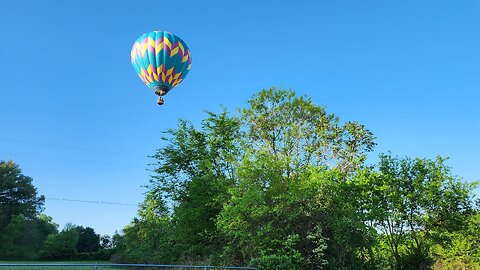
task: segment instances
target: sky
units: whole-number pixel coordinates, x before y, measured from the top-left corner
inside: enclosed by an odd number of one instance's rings
[[[164,130],[176,127],[178,119],[187,119],[198,125],[205,116],[204,110],[220,111],[222,105],[234,112],[259,90],[274,86],[294,89],[298,95],[305,95],[344,121],[359,121],[375,134],[378,144],[368,161],[374,163],[380,153],[390,151],[393,155],[427,158],[446,156],[452,172],[467,181],[480,180],[480,2],[475,0],[453,1],[431,0],[379,1],[247,1],[144,1],[75,0],[69,1],[1,0],[0,9],[0,160],[14,160],[33,181],[39,193],[47,197],[44,212],[62,227],[68,222],[93,228],[102,235],[119,231],[134,218],[151,174],[151,155],[165,144],[160,139]],[[158,107],[155,96],[136,75],[130,62],[130,48],[140,35],[155,30],[165,30],[176,34],[186,42],[192,53],[191,71],[183,82],[165,97],[165,106]],[[91,203],[86,201],[115,203]]]

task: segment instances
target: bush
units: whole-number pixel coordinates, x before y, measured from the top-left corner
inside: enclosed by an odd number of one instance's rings
[[[113,250],[111,249],[101,249],[96,252],[79,252],[76,258],[78,260],[84,261],[95,260],[108,261],[113,254]]]
[[[64,260],[75,259],[78,253],[76,247],[78,240],[78,233],[72,225],[67,225],[67,227],[61,232],[57,234],[50,234],[45,242],[43,251],[41,253],[41,258],[49,260]]]
[[[258,258],[253,259],[250,264],[258,268],[258,270],[286,270],[284,269],[293,270],[300,270],[301,268],[296,264],[292,258],[286,255],[280,255],[282,256],[274,255],[268,255],[270,256],[265,256]]]

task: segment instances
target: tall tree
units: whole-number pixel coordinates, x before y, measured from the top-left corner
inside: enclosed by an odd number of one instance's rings
[[[276,255],[280,254],[302,269],[321,269],[327,267],[331,269],[340,269],[354,263],[366,241],[368,231],[347,201],[338,197],[342,183],[362,165],[368,152],[375,146],[373,134],[362,125],[355,122],[340,123],[339,119],[332,114],[327,114],[324,108],[313,103],[309,98],[296,96],[292,90],[272,88],[260,92],[248,101],[249,106],[241,111],[243,129],[246,133],[242,140],[243,156],[236,170],[237,184],[229,190],[231,196],[217,220],[217,225],[230,239],[226,256],[230,256],[244,263],[255,257]],[[340,248],[342,242],[353,245],[352,249]],[[343,233],[337,230],[342,225]]]
[[[45,200],[44,195],[38,197],[37,190],[32,183],[32,178],[24,175],[18,165],[11,161],[0,161],[0,234],[10,222],[13,217],[21,215],[27,218],[34,218],[42,209]]]
[[[261,91],[248,101],[249,106],[241,110],[242,114],[242,123],[247,131],[247,135],[244,140],[246,147],[250,151],[267,156],[281,162],[283,173],[288,176],[293,173],[304,170],[310,166],[325,167],[337,169],[343,172],[354,171],[366,158],[366,153],[372,150],[375,145],[373,134],[362,125],[356,122],[348,122],[341,124],[338,118],[333,114],[328,114],[322,106],[315,105],[310,98],[296,95],[294,91],[274,87],[269,89]]]
[[[177,250],[172,255],[185,260],[199,260],[208,259],[223,246],[221,237],[215,224],[215,218],[221,210],[226,199],[228,188],[233,185],[234,177],[234,163],[238,158],[239,149],[238,145],[240,134],[240,124],[239,120],[229,115],[225,109],[219,114],[208,112],[208,116],[202,123],[200,129],[195,128],[192,124],[186,121],[179,121],[178,128],[167,131],[167,136],[163,139],[168,143],[165,147],[158,150],[153,157],[156,159],[155,168],[156,175],[152,178],[144,203],[141,205],[139,213],[140,219],[136,220],[126,231],[126,250],[137,250],[136,242],[144,237],[143,228],[147,229],[152,226],[157,230],[164,233],[174,231],[165,241],[170,241],[170,248]],[[152,248],[162,248],[160,253],[166,250],[157,242],[147,241]]]
[[[123,250],[126,261],[176,263],[214,263],[216,259],[229,264],[253,264],[265,269],[419,269],[431,266],[433,254],[444,263],[454,260],[478,262],[475,250],[478,246],[478,216],[471,211],[472,186],[452,175],[442,158],[436,160],[401,158],[383,155],[376,169],[364,164],[367,155],[375,146],[373,133],[357,122],[343,122],[307,98],[298,96],[291,90],[272,88],[260,92],[248,101],[248,107],[239,110],[239,117],[230,116],[225,110],[219,114],[209,113],[198,128],[188,121],[180,120],[177,128],[167,131],[166,145],[155,153],[155,171],[136,219],[124,229],[125,237],[118,237],[117,250]],[[459,251],[471,252],[472,255],[460,257]]]

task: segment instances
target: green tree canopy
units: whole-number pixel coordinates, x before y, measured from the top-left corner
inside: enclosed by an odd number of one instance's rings
[[[419,269],[426,269],[430,267],[432,260],[430,249],[433,244],[443,242],[442,235],[446,232],[454,232],[463,228],[473,210],[472,190],[478,184],[474,182],[469,184],[461,181],[451,174],[449,167],[445,165],[445,159],[438,156],[435,160],[415,158],[417,159],[395,157],[388,154],[381,154],[378,166],[378,171],[370,171],[365,174],[359,175],[357,184],[362,186],[363,194],[361,207],[368,215],[374,226],[382,232],[382,240],[386,245],[394,269],[400,269],[406,267],[413,267]]]
[[[78,233],[78,241],[76,247],[77,251],[80,252],[96,252],[99,250],[100,246],[100,235],[95,233],[94,229],[89,227],[77,226],[76,229]]]
[[[79,235],[75,225],[67,224],[63,230],[57,234],[50,234],[46,240],[44,246],[44,248],[41,254],[42,259],[56,260],[75,259],[78,253],[76,246],[79,239]]]
[[[301,269],[320,269],[328,263],[332,269],[354,263],[362,250],[368,246],[368,231],[360,219],[355,216],[355,212],[349,201],[339,198],[341,191],[341,183],[362,166],[368,152],[375,146],[373,134],[362,125],[355,122],[341,123],[335,115],[327,113],[323,107],[316,105],[307,97],[299,97],[291,90],[271,88],[260,92],[248,101],[249,106],[241,111],[242,127],[245,132],[242,138],[242,155],[236,169],[237,184],[229,189],[229,199],[217,219],[217,225],[230,240],[226,255],[236,258],[245,263],[252,258],[277,255],[287,256]],[[339,217],[343,217],[343,224],[340,224]],[[343,231],[338,230],[338,225],[342,225]],[[347,243],[352,249],[346,248]],[[356,238],[350,233],[355,233]]]
[[[433,160],[394,157],[388,154],[381,155],[378,164],[366,166],[365,160],[376,144],[374,135],[363,125],[354,121],[343,122],[307,97],[298,96],[291,90],[272,88],[258,92],[236,116],[224,110],[220,113],[207,112],[207,116],[198,127],[185,120],[180,120],[177,127],[166,132],[164,146],[155,153],[154,173],[136,219],[124,229],[124,237],[117,235],[118,243],[117,247],[126,262],[136,262],[255,265],[262,269],[427,269],[434,265],[462,265],[470,268],[479,264],[478,257],[474,251],[478,246],[478,210],[472,205],[474,184],[468,184],[452,175],[443,158]],[[458,252],[470,252],[469,256],[461,256]]]
[[[52,222],[52,218],[42,214],[35,218],[26,218],[21,215],[13,217],[2,233],[0,235],[0,259],[7,260],[34,260],[39,258],[41,250],[44,248],[44,243],[48,236],[52,234],[56,234],[58,225]]]
[[[44,195],[38,197],[37,190],[32,183],[32,178],[24,175],[18,165],[11,161],[0,161],[0,234],[10,222],[13,217],[21,215],[27,218],[34,218],[42,209],[45,200]]]

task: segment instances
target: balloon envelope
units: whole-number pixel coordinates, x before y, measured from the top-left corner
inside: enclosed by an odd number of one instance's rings
[[[162,90],[166,93],[183,81],[189,72],[192,61],[190,51],[184,41],[178,37],[166,31],[154,31],[144,34],[136,40],[131,51],[131,58],[132,64],[136,72],[145,84],[153,90]]]

